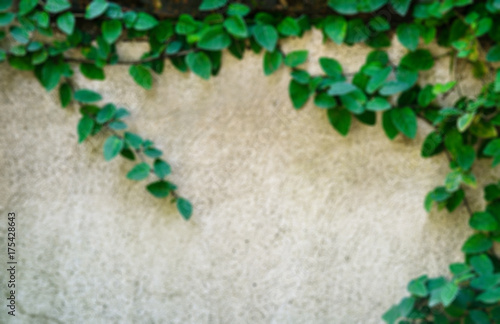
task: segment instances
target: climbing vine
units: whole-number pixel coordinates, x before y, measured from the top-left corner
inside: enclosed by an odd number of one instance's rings
[[[434,206],[451,212],[463,204],[470,215],[470,226],[476,231],[463,243],[464,262],[450,265],[451,276],[434,278],[422,276],[407,284],[410,295],[384,313],[383,318],[387,323],[486,323],[500,322],[500,260],[493,251],[495,242],[500,242],[500,183],[487,185],[484,189],[487,206],[484,211],[472,211],[466,197],[464,187],[477,188],[477,182],[471,168],[478,158],[492,158],[492,168],[500,163],[500,71],[493,65],[500,60],[500,1],[443,0],[438,1],[382,0],[328,0],[329,11],[314,17],[255,12],[247,5],[226,0],[202,0],[199,18],[185,13],[174,19],[160,20],[147,12],[137,12],[105,0],[93,0],[83,12],[74,11],[69,0],[0,0],[0,62],[5,61],[16,69],[32,71],[47,92],[57,89],[62,107],[77,106],[81,115],[77,128],[79,143],[99,133],[108,134],[103,146],[103,158],[108,161],[119,155],[136,163],[125,176],[132,181],[150,180],[145,189],[157,198],[170,198],[185,219],[189,219],[192,213],[191,202],[177,194],[177,186],[168,180],[171,169],[162,152],[153,142],[127,130],[128,109],[104,102],[101,94],[78,86],[72,78],[75,69],[90,80],[104,80],[106,65],[128,64],[130,77],[142,88],[152,89],[154,73],[162,74],[167,59],[181,72],[191,71],[203,79],[209,79],[219,73],[223,50],[241,60],[246,50],[263,54],[263,71],[267,76],[284,66],[290,70],[291,79],[288,90],[294,109],[300,109],[311,99],[318,108],[324,110],[333,128],[344,136],[348,134],[353,117],[366,125],[374,125],[379,117],[387,137],[392,140],[397,136],[416,137],[418,118],[434,128],[423,143],[421,155],[425,158],[444,153],[449,161],[450,170],[442,185],[430,191],[423,204],[428,212]],[[280,46],[281,39],[300,37],[312,27],[322,31],[325,42],[351,45],[362,42],[373,48],[360,70],[348,75],[334,58],[320,57],[321,75],[312,75],[301,67],[309,58],[307,49],[284,53]],[[470,64],[473,75],[483,81],[482,90],[473,98],[463,97],[458,80],[443,84],[423,84],[418,82],[420,72],[432,69],[437,59],[448,58],[454,71],[458,62]],[[137,61],[122,61],[115,45],[122,40],[143,40],[149,42],[149,50]],[[392,62],[385,50],[395,38],[408,50],[399,62]],[[441,101],[454,90],[460,97],[452,106],[441,106]],[[427,48],[433,42],[448,50],[436,58]]]

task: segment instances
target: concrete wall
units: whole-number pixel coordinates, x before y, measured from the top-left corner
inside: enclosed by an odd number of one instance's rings
[[[164,75],[155,77],[154,90],[146,91],[134,84],[124,66],[106,68],[106,82],[90,82],[77,75],[78,86],[99,90],[106,100],[131,108],[130,128],[155,141],[173,167],[172,180],[179,185],[179,193],[194,202],[194,216],[186,223],[167,201],[155,199],[144,190],[144,184],[126,180],[125,175],[133,164],[120,158],[107,163],[102,158],[103,137],[96,137],[78,146],[76,130],[79,115],[74,106],[62,111],[55,92],[47,94],[30,73],[15,71],[4,64],[0,68],[0,243],[6,245],[6,215],[10,210],[17,213],[18,271],[18,315],[13,321],[4,305],[0,309],[0,322],[25,323],[379,323],[381,314],[405,295],[407,281],[422,274],[436,275],[447,274],[448,263],[462,260],[461,245],[470,232],[464,207],[453,214],[433,212],[428,216],[422,207],[425,194],[444,179],[448,169],[445,156],[422,160],[418,151],[429,129],[422,123],[415,141],[399,137],[391,142],[384,135],[380,125],[370,127],[354,122],[351,134],[345,139],[331,128],[323,111],[310,105],[294,112],[287,94],[289,75],[285,68],[269,78],[263,75],[261,56],[248,53],[241,62],[225,54],[221,75],[206,82],[191,74],[179,74],[168,63]],[[341,61],[349,73],[357,70],[370,50],[363,46],[348,47],[322,44],[321,34],[315,32],[300,40],[285,43],[284,50],[307,48],[311,51],[309,71],[319,72],[317,58],[328,55]],[[447,60],[441,60],[435,71],[424,76],[433,82],[451,80]],[[145,48],[140,44],[125,44],[121,49],[123,58],[137,57]],[[499,178],[485,173],[487,162],[476,170],[482,183]],[[389,53],[396,62],[406,51],[396,44]],[[471,192],[474,209],[482,208],[481,192]],[[474,93],[480,83],[465,81],[464,92]],[[0,271],[3,299],[5,294],[6,271]],[[6,253],[0,253],[0,262],[4,268]]]

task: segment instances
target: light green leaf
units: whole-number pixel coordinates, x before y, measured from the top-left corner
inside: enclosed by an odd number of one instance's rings
[[[478,301],[488,304],[493,304],[498,302],[499,300],[500,302],[500,288],[493,288],[495,289],[491,289],[479,295],[477,298]]]
[[[327,75],[331,77],[336,78],[340,77],[342,74],[342,68],[340,64],[337,60],[329,58],[323,57],[318,60],[322,69]]]
[[[147,163],[143,162],[143,163],[138,164],[135,166],[128,172],[127,177],[128,179],[138,181],[145,179],[149,176],[151,170],[149,165]]]
[[[47,0],[47,1],[44,8],[45,10],[46,11],[53,14],[61,12],[71,8],[71,3],[67,0]]]
[[[61,15],[57,18],[57,25],[59,29],[68,35],[70,35],[73,33],[75,26],[75,19],[74,15],[70,12],[66,12]]]
[[[85,18],[90,20],[98,17],[103,14],[106,10],[108,8],[109,4],[106,0],[93,0],[87,7],[86,9]]]
[[[111,104],[107,104],[101,109],[99,111],[96,116],[96,121],[100,124],[106,123],[107,122],[113,118],[116,112],[116,108],[115,105]]]
[[[411,2],[411,0],[390,0],[390,3],[391,5],[398,14],[402,16],[406,16],[407,13]]]
[[[320,93],[315,96],[314,102],[317,107],[327,109],[333,108],[337,106],[337,102],[335,98],[325,93]]]
[[[418,297],[425,297],[429,294],[426,284],[428,277],[425,275],[411,281],[410,282],[407,287],[408,291],[413,295],[417,296]]]
[[[141,146],[143,142],[142,138],[138,135],[133,133],[127,132],[125,132],[124,137],[125,140],[127,144],[133,148],[137,149]]]
[[[329,0],[327,5],[339,13],[345,15],[352,15],[358,13],[356,2],[357,1],[347,0]]]
[[[230,16],[238,16],[243,17],[250,13],[250,8],[246,5],[238,3],[231,3],[228,7],[227,11],[227,15]]]
[[[74,94],[74,99],[80,102],[85,103],[91,103],[96,102],[100,100],[102,100],[102,96],[98,93],[91,90],[83,89],[79,90],[77,90]]]
[[[139,12],[133,26],[134,29],[140,31],[144,31],[149,30],[153,28],[158,25],[158,20],[152,16],[148,14],[143,12]]]
[[[347,82],[339,81],[340,82],[335,82],[331,84],[329,89],[327,93],[332,96],[340,95],[344,95],[354,91],[358,90],[358,88],[352,84]]]
[[[413,51],[417,48],[419,41],[419,29],[417,25],[413,24],[400,24],[397,28],[397,36],[399,40],[404,46],[412,51]]]
[[[478,274],[483,275],[488,275],[493,274],[494,268],[494,266],[490,258],[485,254],[480,254],[482,255],[475,256],[471,258],[469,262],[470,264]]]
[[[391,108],[391,105],[386,98],[380,97],[375,97],[368,101],[368,102],[366,106],[366,109],[372,111],[383,111],[387,110]]]
[[[484,252],[488,250],[492,247],[493,243],[490,238],[481,233],[477,233],[469,237],[467,241],[463,244],[462,249],[463,252],[467,254],[472,254],[477,253]]]
[[[301,30],[299,25],[295,19],[291,17],[285,17],[287,18],[283,19],[277,27],[278,32],[283,35],[286,36],[299,36]]]
[[[28,43],[30,38],[29,34],[26,29],[23,28],[18,26],[11,26],[10,29],[10,33],[13,38],[19,43],[22,44],[26,44]]]
[[[441,294],[440,292],[441,297],[441,301],[443,305],[443,306],[448,307],[455,299],[457,295],[459,290],[458,286],[454,283],[453,282],[449,282],[441,288]]]
[[[274,27],[270,25],[256,25],[253,32],[256,42],[270,52],[274,52],[278,39],[278,33]]]
[[[286,65],[290,67],[296,67],[306,62],[307,60],[308,55],[308,51],[306,50],[297,50],[299,51],[294,51],[287,54],[285,58],[285,65]]]
[[[148,90],[152,88],[153,79],[150,70],[145,67],[141,65],[132,65],[129,69],[129,73],[132,77],[136,83],[145,89]]]
[[[345,18],[341,16],[331,16],[327,18],[326,17],[324,27],[324,31],[329,38],[333,41],[338,44],[342,44],[345,38],[347,31],[347,22]]]
[[[122,149],[124,144],[122,139],[114,135],[111,135],[111,136],[107,138],[104,144],[103,149],[103,154],[106,161],[110,161],[111,160],[119,154]]]
[[[120,21],[118,20],[106,20],[102,23],[101,28],[103,37],[105,41],[109,44],[111,44],[115,42],[120,36],[122,32],[122,25]]]
[[[171,173],[171,169],[170,165],[163,160],[159,159],[156,159],[154,162],[154,171],[156,175],[160,178],[163,178]]]
[[[233,16],[226,19],[223,24],[227,31],[232,35],[236,37],[243,38],[249,37],[248,36],[248,32],[246,23],[242,17],[240,16]]]

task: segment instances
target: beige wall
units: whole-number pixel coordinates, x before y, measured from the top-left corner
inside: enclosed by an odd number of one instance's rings
[[[294,111],[287,95],[289,76],[285,68],[269,78],[262,75],[261,56],[248,53],[241,62],[225,54],[221,75],[207,82],[191,74],[179,74],[168,63],[164,75],[155,77],[154,90],[146,91],[134,84],[124,66],[106,68],[106,82],[89,82],[78,76],[77,84],[101,91],[106,99],[131,108],[130,127],[155,141],[173,167],[172,180],[179,185],[179,192],[194,203],[194,216],[186,223],[167,201],[154,199],[144,189],[144,184],[131,182],[124,177],[133,164],[120,158],[107,163],[102,158],[102,136],[77,145],[76,125],[80,116],[74,108],[60,109],[56,92],[47,94],[29,73],[15,71],[3,64],[0,68],[0,234],[2,245],[6,244],[6,213],[15,210],[18,220],[18,323],[379,323],[382,312],[404,296],[407,281],[422,274],[448,274],[447,264],[463,259],[459,248],[469,232],[465,211],[426,214],[422,206],[425,194],[443,181],[448,166],[444,156],[423,160],[418,154],[428,129],[423,123],[414,142],[400,137],[391,142],[384,135],[380,125],[368,127],[355,122],[347,139],[337,134],[328,123],[325,113],[310,104],[301,111]],[[369,49],[359,46],[350,48],[322,44],[321,35],[316,32],[299,41],[286,43],[283,49],[306,48],[311,51],[309,70],[318,72],[317,59],[324,54],[339,59],[350,73],[361,66]],[[425,76],[431,81],[449,81],[448,62],[442,60],[436,72]],[[122,49],[124,59],[141,53],[145,47],[127,43]],[[395,61],[406,51],[397,45],[389,51]],[[472,193],[474,209],[482,208],[481,193]],[[0,310],[0,322],[10,321],[3,306]],[[478,83],[468,82],[464,89],[472,94]],[[3,293],[6,272],[0,272]],[[0,253],[0,262],[5,265],[5,252]],[[480,182],[492,180],[482,175]]]

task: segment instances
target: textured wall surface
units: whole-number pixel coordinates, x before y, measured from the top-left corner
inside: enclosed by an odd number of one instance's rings
[[[194,209],[192,220],[186,223],[167,201],[154,198],[144,190],[144,184],[127,180],[124,175],[134,164],[118,158],[108,163],[102,158],[103,137],[96,137],[78,146],[76,130],[79,115],[74,106],[62,111],[55,92],[47,94],[29,72],[14,71],[4,64],[0,68],[0,235],[2,247],[6,244],[6,216],[9,211],[17,212],[18,270],[18,316],[12,321],[3,305],[0,309],[0,322],[35,323],[380,323],[381,313],[404,296],[407,281],[422,274],[447,275],[447,263],[462,260],[460,248],[469,231],[464,207],[452,215],[435,211],[428,215],[423,208],[424,194],[443,181],[448,169],[444,155],[425,160],[419,157],[420,146],[429,129],[422,123],[416,141],[399,136],[392,142],[386,138],[379,124],[372,128],[355,122],[347,139],[332,130],[323,111],[310,105],[294,112],[287,94],[289,76],[286,68],[269,77],[263,76],[261,56],[248,53],[242,62],[225,54],[221,75],[208,81],[175,71],[168,63],[164,75],[155,77],[154,89],[147,92],[133,83],[125,66],[106,68],[106,82],[89,82],[78,76],[77,85],[101,91],[105,99],[130,108],[132,115],[128,121],[131,129],[155,141],[173,167],[172,180],[179,185],[179,193],[193,201]],[[317,58],[329,55],[341,61],[348,72],[356,71],[363,62],[369,48],[323,45],[319,32],[285,44],[284,50],[308,48],[311,52],[308,70],[318,73]],[[451,80],[446,59],[439,62],[440,67],[424,76],[430,81]],[[144,49],[144,45],[128,43],[121,48],[123,58],[137,57]],[[406,50],[396,45],[388,51],[396,62]],[[481,193],[472,193],[474,210],[482,207]],[[0,271],[1,290],[5,299],[6,271]],[[464,91],[472,93],[478,84],[471,81],[464,84]],[[492,179],[478,171],[481,184]],[[5,266],[5,252],[0,253],[0,263]]]

